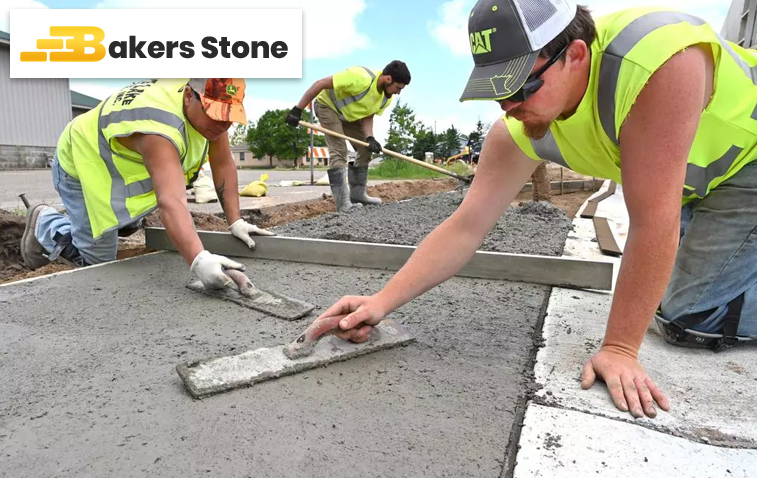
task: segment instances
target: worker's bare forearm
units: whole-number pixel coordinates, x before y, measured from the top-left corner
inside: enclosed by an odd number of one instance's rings
[[[481,243],[482,238],[475,234],[468,232],[457,224],[454,215],[440,225],[425,239],[421,243],[404,266],[400,269],[376,296],[387,314],[453,276],[469,261]]]
[[[646,331],[663,296],[669,280],[676,254],[677,242],[677,226],[672,223],[666,226],[659,223],[656,227],[648,227],[637,233],[631,231],[624,252],[624,257],[618,279],[603,345],[615,348],[635,357],[641,345]]]
[[[230,160],[214,167],[212,167],[214,184],[218,198],[227,219],[227,223],[230,225],[241,217],[239,201],[238,186],[238,173],[233,161]]]
[[[370,115],[370,116],[363,118],[361,122],[362,129],[364,134],[366,138],[370,136],[373,136],[373,123],[374,115]]]
[[[333,88],[333,80],[329,77],[317,81],[307,89],[298,103],[297,107],[304,110],[316,97],[322,90],[327,89]]]
[[[159,208],[161,220],[165,227],[168,235],[171,241],[188,264],[191,264],[194,259],[204,248],[199,238],[195,229],[192,217],[187,207],[185,198],[176,198],[172,197],[159,200]]]

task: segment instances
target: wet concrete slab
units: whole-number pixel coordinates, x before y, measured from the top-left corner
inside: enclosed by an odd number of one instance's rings
[[[390,315],[412,333],[416,342],[197,401],[186,392],[174,368],[179,363],[286,343],[297,337],[314,316],[292,323],[190,291],[184,286],[194,279],[178,254],[162,253],[0,288],[0,475],[19,477],[150,476],[299,477],[303,476],[360,477],[453,476],[499,477],[514,445],[509,445],[511,430],[529,389],[534,330],[546,304],[549,287],[456,277]],[[344,294],[373,294],[390,276],[389,272],[266,261],[243,260],[255,284],[315,304],[319,313]]]

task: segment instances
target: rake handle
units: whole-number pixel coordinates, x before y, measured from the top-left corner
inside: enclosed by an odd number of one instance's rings
[[[390,150],[382,147],[382,152],[388,155],[417,165],[429,169],[455,178],[468,183],[470,182],[470,178],[464,177],[442,168]],[[368,147],[368,143],[345,135],[322,127],[322,126],[303,121],[299,121],[300,125],[323,133],[353,142],[353,143]]]

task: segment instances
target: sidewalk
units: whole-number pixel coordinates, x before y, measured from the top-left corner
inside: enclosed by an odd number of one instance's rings
[[[656,419],[637,419],[616,409],[605,386],[600,382],[586,392],[580,388],[579,379],[584,362],[601,344],[612,297],[610,293],[553,288],[543,328],[544,346],[537,354],[534,379],[543,386],[528,405],[514,474],[515,478],[536,477],[630,476],[661,477],[757,477],[757,371],[754,366],[757,352],[756,347],[741,347],[720,353],[674,347],[664,342],[654,323],[649,328],[640,352],[641,363],[671,401],[670,412],[659,410]],[[575,230],[568,236],[564,256],[616,262],[616,275],[621,259],[602,255],[598,248],[592,219],[582,219],[579,214],[573,222]],[[623,199],[622,187],[618,186],[616,193],[598,204],[596,216],[607,218],[619,247],[624,247],[629,222]],[[596,196],[607,190],[607,182]]]

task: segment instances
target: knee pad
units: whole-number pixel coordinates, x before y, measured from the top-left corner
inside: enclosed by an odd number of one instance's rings
[[[720,351],[730,348],[738,344],[753,341],[753,338],[737,336],[738,329],[744,298],[743,293],[729,303],[724,322],[722,333],[706,333],[692,330],[692,328],[702,323],[714,313],[716,309],[712,309],[705,311],[679,317],[671,321],[662,317],[661,307],[654,316],[656,323],[666,342],[675,345],[693,348],[705,348]]]
[[[52,251],[47,258],[51,261],[61,259],[78,267],[84,267],[88,265],[72,242],[72,236],[70,232],[64,235],[59,232],[54,235],[53,239],[56,244]]]

